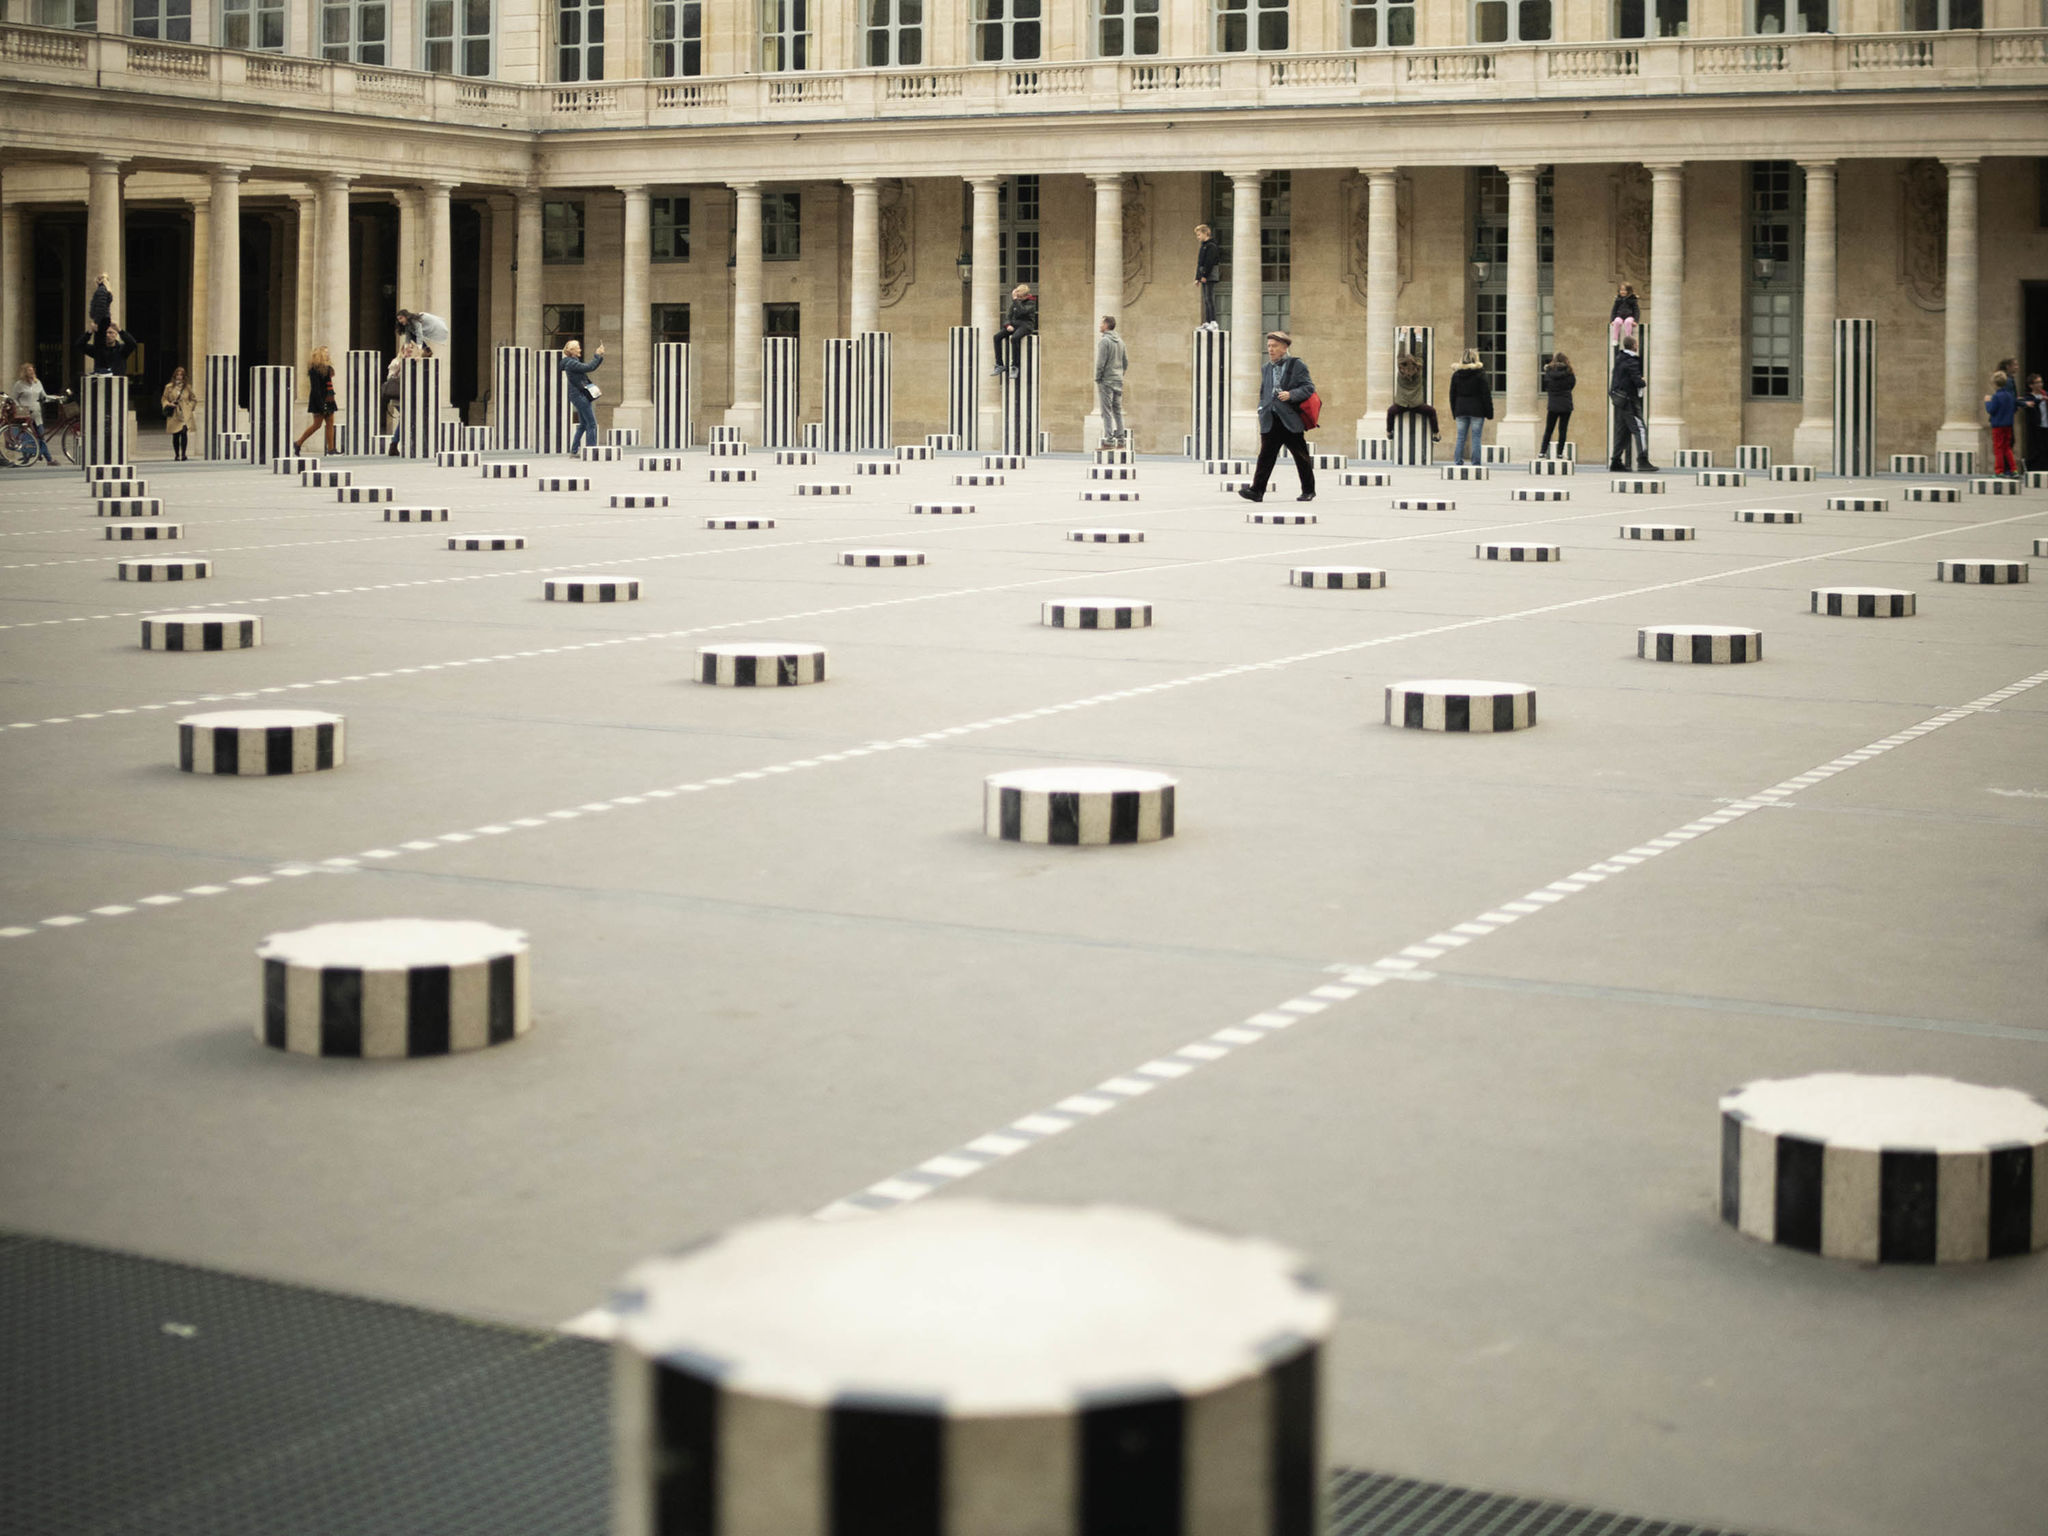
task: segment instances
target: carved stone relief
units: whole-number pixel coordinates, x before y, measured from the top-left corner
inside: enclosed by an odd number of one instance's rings
[[[1131,175],[1122,179],[1123,250],[1123,305],[1127,307],[1135,304],[1151,281],[1153,239],[1151,185],[1143,176]]]
[[[1370,260],[1370,183],[1368,177],[1355,173],[1344,181],[1345,211],[1345,273],[1351,297],[1360,307],[1366,306]],[[1411,281],[1412,182],[1405,173],[1397,175],[1398,273],[1397,293]]]
[[[1898,250],[1898,279],[1913,304],[1926,311],[1945,311],[1947,208],[1946,176],[1940,164],[1932,158],[1908,161],[1900,172],[1900,230]]]
[[[880,307],[887,308],[899,302],[915,281],[914,222],[913,194],[911,184],[903,179],[888,178],[881,180],[878,191],[878,231],[880,251]]]
[[[1652,215],[1652,183],[1648,171],[1643,166],[1630,164],[1620,168],[1613,177],[1614,280],[1616,284],[1629,283],[1640,293],[1647,287],[1650,274]]]

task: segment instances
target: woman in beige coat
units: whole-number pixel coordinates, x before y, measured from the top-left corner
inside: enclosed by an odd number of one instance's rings
[[[161,403],[176,461],[188,460],[188,433],[199,413],[199,402],[187,379],[186,369],[181,366],[175,369],[163,392]]]

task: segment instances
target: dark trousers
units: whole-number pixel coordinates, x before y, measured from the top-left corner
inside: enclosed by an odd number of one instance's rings
[[[1012,368],[1020,366],[1021,340],[1031,332],[999,329],[994,341],[994,354],[996,363],[999,367]]]
[[[1615,444],[1610,466],[1625,469],[1646,467],[1649,462],[1646,425],[1635,407],[1615,403],[1613,407],[1615,427]]]
[[[1276,423],[1271,429],[1262,432],[1261,445],[1251,489],[1255,498],[1263,497],[1279,453],[1284,446],[1292,456],[1297,471],[1302,495],[1314,495],[1315,483],[1312,459],[1303,433],[1291,431]]]
[[[1548,453],[1553,430],[1555,430],[1558,447],[1562,451],[1567,439],[1570,419],[1573,413],[1569,408],[1563,411],[1551,409],[1547,414],[1543,436],[1539,453]]]
[[[1389,406],[1386,417],[1386,430],[1388,437],[1392,437],[1396,418],[1402,414],[1420,414],[1426,419],[1433,439],[1440,435],[1439,419],[1436,408],[1431,403],[1418,406],[1404,407],[1399,405]]]
[[[1217,322],[1216,301],[1216,284],[1214,280],[1198,281],[1201,296],[1203,324],[1213,324]]]

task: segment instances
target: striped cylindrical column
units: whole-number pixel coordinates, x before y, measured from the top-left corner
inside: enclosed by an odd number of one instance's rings
[[[2016,584],[2029,582],[2030,567],[2027,561],[1980,557],[1976,558],[1945,558],[1937,561],[1937,579],[1944,582],[1967,584]]]
[[[432,459],[439,448],[439,411],[442,365],[440,358],[412,357],[402,361],[400,373],[400,417],[397,432],[400,456],[409,459]]]
[[[1433,326],[1396,326],[1394,336],[1393,364],[1396,372],[1389,388],[1398,390],[1400,365],[1403,357],[1412,357],[1420,363],[1424,403],[1434,403],[1434,359]],[[1432,437],[1426,417],[1414,410],[1396,414],[1393,435],[1393,462],[1398,465],[1428,465],[1433,457]]]
[[[855,431],[855,450],[862,452],[884,452],[893,448],[893,377],[891,336],[885,330],[864,331],[855,338],[856,396]]]
[[[224,439],[240,431],[240,358],[234,354],[209,354],[205,360],[205,412],[203,424],[204,457],[210,461],[222,461],[229,457]]]
[[[639,579],[610,576],[578,576],[545,579],[543,583],[543,600],[579,603],[637,602],[642,594]]]
[[[1455,679],[1437,679],[1389,684],[1385,691],[1385,723],[1391,726],[1454,733],[1497,733],[1531,728],[1538,722],[1534,687],[1520,683]]]
[[[977,447],[980,379],[979,367],[980,328],[972,326],[954,326],[949,331],[948,374],[948,432],[956,449],[970,450]]]
[[[984,782],[984,832],[1001,840],[1058,845],[1108,845],[1165,840],[1176,835],[1176,779],[1154,771],[1115,767],[1055,767],[1017,770],[989,775]]]
[[[493,391],[491,411],[491,446],[502,452],[530,452],[533,448],[534,394],[535,370],[533,349],[521,346],[501,345],[495,349],[493,360]]]
[[[1943,1077],[1820,1073],[1798,1078],[1753,1081],[1721,1097],[1721,1214],[1723,1221],[1752,1238],[1829,1257],[1876,1263],[1956,1263],[2022,1255],[2048,1246],[2048,1107],[2019,1090],[1970,1084]]]
[[[1720,625],[1686,624],[1644,627],[1638,631],[1638,654],[1640,658],[1663,662],[1697,664],[1740,664],[1760,660],[1762,655],[1761,632],[1755,629]]]
[[[1820,615],[1872,618],[1882,618],[1914,616],[1916,609],[1916,593],[1907,590],[1870,587],[1829,587],[1813,589],[1810,595],[1810,611]]]
[[[854,1221],[766,1221],[632,1270],[614,1293],[614,1530],[620,1536],[755,1530],[782,1536],[1139,1536],[1308,1536],[1321,1527],[1321,1353],[1335,1322],[1335,1304],[1292,1252],[1151,1213],[1099,1205],[1066,1209],[947,1199]]]
[[[1040,337],[1034,333],[1023,338],[1021,345],[1015,346],[1016,370],[1014,374],[1006,374],[1002,382],[1003,454],[1029,456],[1039,452],[1040,388]]]
[[[117,561],[118,579],[126,581],[149,582],[200,580],[209,578],[212,573],[211,561],[204,558],[132,558]]]
[[[1384,569],[1353,566],[1313,566],[1292,568],[1289,577],[1291,584],[1308,588],[1343,589],[1377,589],[1386,586],[1387,574]]]
[[[864,568],[895,568],[925,565],[927,556],[921,551],[898,548],[857,548],[841,551],[838,562],[843,565]]]
[[[509,1042],[530,1028],[529,956],[525,933],[474,921],[387,919],[329,923],[268,936],[257,950],[262,972],[262,1009],[256,1037],[272,1048],[331,1057],[400,1058],[442,1055]]]
[[[266,472],[275,459],[284,456],[290,450],[294,399],[294,368],[279,366],[257,366],[248,370],[251,449],[250,464]]]
[[[1220,459],[1229,452],[1231,335],[1229,331],[1196,329],[1192,334],[1190,413],[1190,457],[1206,461]]]
[[[821,406],[821,448],[829,452],[852,452],[855,444],[858,398],[856,342],[848,338],[826,338],[823,343],[823,398]]]
[[[659,450],[678,451],[690,447],[693,441],[694,384],[689,343],[659,343],[655,345],[653,363],[654,447]]]
[[[83,377],[80,427],[83,468],[88,476],[103,466],[125,466],[129,464],[127,429],[128,399],[128,380],[124,374],[92,373]]]
[[[277,776],[329,770],[345,762],[345,721],[341,715],[311,710],[280,709],[209,712],[179,720],[179,769],[189,773],[240,776]]]
[[[799,340],[794,337],[764,337],[762,342],[763,364],[763,412],[762,445],[771,448],[789,447],[797,441],[799,427],[800,377]]]
[[[826,675],[827,650],[821,645],[777,642],[738,642],[701,647],[698,652],[698,677],[702,683],[727,687],[790,687],[824,682]]]
[[[568,396],[567,377],[560,368],[564,352],[558,350],[544,350],[535,354],[533,449],[536,453],[553,455],[566,452],[573,432],[574,419]]]
[[[1771,451],[1768,445],[1752,444],[1739,444],[1736,449],[1736,467],[1744,470],[1760,472],[1767,471],[1772,467]]]
[[[189,613],[144,617],[141,626],[141,647],[148,650],[193,652],[250,649],[262,644],[262,620],[257,616],[227,613]]]
[[[385,371],[384,359],[380,353],[370,350],[352,350],[343,356],[338,389],[341,412],[337,442],[339,452],[362,457],[376,452],[376,439],[382,435],[382,410],[381,387]]]
[[[1839,476],[1867,476],[1875,472],[1876,322],[1872,319],[1837,319],[1834,324],[1833,473]]]
[[[1042,601],[1040,622],[1047,627],[1086,629],[1128,629],[1150,627],[1153,620],[1153,605],[1148,601],[1124,598],[1092,597],[1088,598],[1058,598]]]

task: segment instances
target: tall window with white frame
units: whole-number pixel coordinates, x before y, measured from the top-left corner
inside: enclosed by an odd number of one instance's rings
[[[923,63],[925,0],[863,0],[865,15],[865,62],[870,67],[915,66]]]
[[[1613,0],[1613,35],[1619,39],[1674,38],[1689,36],[1689,0]]]
[[[1270,172],[1261,177],[1259,194],[1261,330],[1291,330],[1291,172]],[[1214,172],[1209,178],[1206,217],[1218,246],[1219,272],[1216,295],[1219,315],[1231,314],[1233,288],[1239,272],[1234,252],[1233,183],[1228,175]]]
[[[1412,46],[1416,41],[1416,19],[1417,5],[1409,0],[1346,0],[1344,40],[1347,46],[1354,48],[1395,47]]]
[[[762,193],[762,259],[770,261],[796,261],[801,259],[801,194],[794,190]]]
[[[1817,33],[1833,31],[1833,0],[1745,0],[1747,30],[1755,35],[1775,35],[1787,33]]]
[[[703,22],[704,0],[650,0],[649,25],[649,77],[661,79],[700,75],[703,71]]]
[[[320,56],[326,60],[375,65],[388,63],[388,13],[386,0],[320,0]]]
[[[1747,167],[1747,201],[1750,260],[1746,277],[1748,398],[1755,400],[1792,400],[1801,398],[1800,355],[1803,280],[1803,181],[1797,167],[1790,161],[1756,161]]]
[[[1043,22],[1044,0],[974,0],[973,23],[975,59],[985,62],[1039,60],[1043,55]]]
[[[1212,0],[1212,38],[1214,51],[1220,53],[1279,51],[1287,49],[1290,43],[1290,0]]]
[[[760,0],[760,47],[762,72],[774,73],[803,71],[811,67],[812,31],[813,27],[812,0]]]
[[[605,77],[604,66],[605,24],[604,0],[557,0],[556,80],[563,83],[601,82]]]
[[[132,0],[130,15],[130,35],[143,38],[182,42],[191,42],[191,0]]]
[[[582,201],[545,201],[542,206],[542,239],[544,264],[553,265],[581,264],[584,259],[585,232],[584,205]]]
[[[1477,170],[1472,179],[1474,342],[1488,371],[1492,387],[1498,394],[1506,390],[1507,318],[1507,271],[1509,240],[1509,189],[1506,175],[1494,167]],[[1537,180],[1539,354],[1546,361],[1554,349],[1554,174],[1550,167],[1540,169]]]
[[[221,0],[220,17],[220,46],[231,49],[258,51],[282,51],[285,45],[285,12],[283,0]],[[92,0],[80,0],[84,4],[90,4]]]
[[[651,261],[658,263],[687,263],[690,259],[690,198],[686,196],[655,196],[650,198],[650,219]]]
[[[426,0],[422,8],[422,66],[430,72],[480,77],[493,74],[494,0]]]
[[[1001,286],[1005,293],[1018,284],[1035,287],[1039,279],[1040,235],[1040,178],[1036,175],[1020,175],[1004,179],[998,186],[998,237]]]
[[[97,30],[99,0],[37,0],[33,13],[36,25],[74,30]]]
[[[1984,26],[1983,0],[1901,0],[1901,28],[1910,31],[1955,30],[1978,30]]]
[[[1540,42],[1549,40],[1553,36],[1552,0],[1472,0],[1470,39],[1476,44]]]
[[[1096,57],[1107,58],[1155,56],[1161,52],[1162,0],[1094,0],[1094,36]]]

